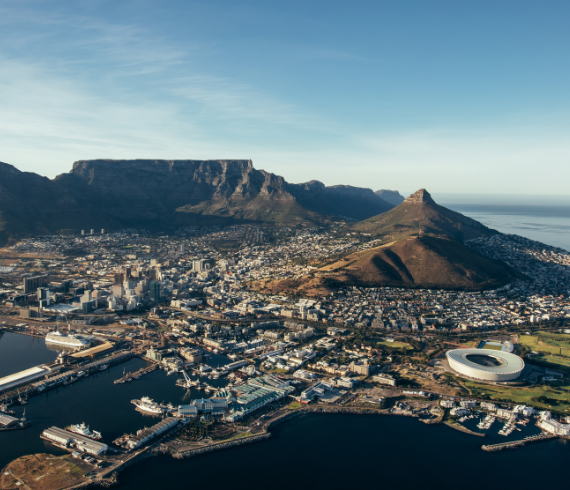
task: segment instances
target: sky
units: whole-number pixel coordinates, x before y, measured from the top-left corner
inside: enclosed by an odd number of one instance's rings
[[[281,1],[209,1],[0,0],[0,161],[50,177],[70,171],[73,161],[98,158],[125,159],[251,159],[255,167],[284,176],[291,183],[319,180],[328,185],[345,184],[376,189],[414,190],[425,187],[432,193],[466,193],[570,195],[570,38],[568,1],[405,1]]]

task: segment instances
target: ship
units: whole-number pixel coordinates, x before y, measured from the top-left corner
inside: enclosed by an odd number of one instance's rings
[[[97,441],[102,440],[102,436],[100,432],[92,430],[84,423],[80,423],[82,424],[72,425],[66,428],[69,432],[73,432],[79,434]]]
[[[156,403],[151,399],[147,397],[143,397],[140,399],[135,399],[130,402],[135,405],[138,409],[144,412],[155,414],[159,415],[167,412],[168,408]]]
[[[90,344],[85,340],[72,335],[68,335],[58,331],[47,333],[45,340],[50,343],[64,345],[79,348],[84,347]]]

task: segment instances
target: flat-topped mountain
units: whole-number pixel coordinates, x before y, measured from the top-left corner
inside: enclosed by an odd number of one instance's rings
[[[75,232],[84,229],[114,229],[134,226],[148,228],[169,227],[173,225],[218,224],[246,222],[296,223],[322,223],[333,217],[352,220],[361,220],[389,210],[392,206],[374,194],[373,190],[342,185],[328,187],[317,181],[300,184],[289,184],[283,177],[255,168],[250,160],[101,160],[76,161],[70,171],[51,180],[33,173],[23,172],[8,164],[0,163],[0,244],[29,234]]]
[[[290,294],[297,290],[309,295],[320,295],[333,288],[353,285],[369,287],[383,286],[420,288],[476,290],[496,288],[522,276],[505,264],[485,257],[464,245],[463,240],[492,235],[499,233],[476,221],[436,204],[424,188],[405,199],[403,203],[391,210],[353,225],[353,229],[372,235],[381,241],[376,247],[338,257],[307,276],[296,280],[272,281],[254,287],[273,294],[283,292]]]

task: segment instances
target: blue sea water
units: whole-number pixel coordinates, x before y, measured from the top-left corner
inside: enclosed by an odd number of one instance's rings
[[[440,194],[433,196],[437,203],[461,213],[503,233],[520,235],[570,252],[570,196],[516,196]]]

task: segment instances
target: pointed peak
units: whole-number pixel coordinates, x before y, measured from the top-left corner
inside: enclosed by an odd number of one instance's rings
[[[420,189],[406,198],[404,202],[411,203],[435,203],[428,191],[424,189]]]

